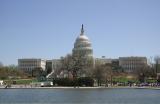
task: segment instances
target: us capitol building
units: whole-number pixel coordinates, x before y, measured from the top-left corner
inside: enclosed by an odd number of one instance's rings
[[[89,39],[84,33],[84,28],[82,23],[82,25],[80,34],[76,39],[76,40],[74,44],[74,47],[72,51],[72,56],[75,57],[81,58],[85,64],[90,61],[92,61],[92,64],[93,68],[96,64],[97,63],[105,64],[107,63],[111,63],[109,64],[116,63],[118,67],[119,66],[123,67],[125,71],[129,71],[129,72],[135,69],[140,65],[144,65],[147,64],[147,58],[145,57],[121,57],[118,59],[108,59],[103,56],[102,58],[97,58],[93,57],[93,52],[92,45]],[[19,69],[24,71],[28,73],[32,73],[32,70],[38,67],[42,68],[42,70],[46,70],[48,74],[47,78],[48,77],[53,76],[51,75],[55,73],[53,72],[61,66],[61,59],[56,59],[48,60],[32,58],[21,58],[23,59],[18,59],[18,67]],[[86,67],[82,68],[85,69],[85,68]],[[134,66],[133,64],[134,61]],[[125,58],[125,62],[124,60]]]
[[[24,71],[28,73],[32,73],[32,70],[38,67],[40,67],[44,70],[47,70],[48,76],[53,74],[56,69],[61,65],[61,60],[59,59],[46,60],[42,59],[24,58],[22,59],[18,59],[18,67],[19,69]],[[94,67],[94,63],[95,61],[93,57],[93,51],[91,43],[89,39],[84,33],[83,23],[82,25],[80,34],[76,39],[76,40],[74,44],[74,47],[72,51],[72,56],[74,57],[81,58],[83,61],[83,63],[87,64],[88,60],[92,61],[93,62],[92,66]]]

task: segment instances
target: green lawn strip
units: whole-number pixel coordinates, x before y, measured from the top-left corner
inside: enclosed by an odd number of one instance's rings
[[[39,82],[35,79],[13,79],[9,80],[5,80],[3,81],[9,84],[29,84],[33,82]]]
[[[118,78],[113,78],[114,83],[115,82],[124,83],[133,82],[137,82],[137,80],[133,79],[129,79],[124,77],[120,77]]]

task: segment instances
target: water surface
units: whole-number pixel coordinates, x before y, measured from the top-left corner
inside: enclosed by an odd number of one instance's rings
[[[159,104],[160,102],[160,90],[144,89],[0,89],[0,104],[16,104],[20,103],[27,104]]]

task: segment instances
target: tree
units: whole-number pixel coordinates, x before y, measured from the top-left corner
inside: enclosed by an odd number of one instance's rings
[[[3,64],[0,60],[0,67],[3,67]]]
[[[105,84],[109,83],[109,81],[112,86],[113,83],[113,74],[114,76],[112,64],[108,63],[107,62],[104,66],[105,72]]]
[[[154,67],[155,71],[155,72],[157,76],[157,82],[160,83],[160,74],[159,76],[160,70],[160,62],[159,64],[160,60],[160,56],[155,56],[154,60],[155,62],[155,69]]]
[[[18,70],[18,66],[13,64],[8,66],[10,70]]]
[[[61,64],[62,62],[61,70],[64,70],[62,71],[66,70],[68,72],[68,76],[69,78],[69,74],[72,70],[73,64],[73,59],[71,54],[67,54],[65,57],[61,57]]]
[[[25,78],[29,75],[25,73],[21,70],[17,70],[17,66],[13,65],[11,66],[0,67],[0,79],[7,79],[12,77],[13,78],[17,78],[22,77],[20,78]],[[14,67],[13,68],[13,66],[14,66]]]
[[[46,78],[47,72],[46,71],[42,71],[44,70],[40,67],[36,67],[36,68],[32,70],[32,77],[35,77],[39,80],[44,80],[45,76]]]
[[[86,77],[91,76],[91,71],[93,68],[94,63],[93,58],[92,56],[88,56],[86,55],[86,51],[84,50],[80,50],[82,51],[75,52],[73,55],[73,73],[74,77]]]
[[[160,56],[156,56],[154,57],[155,65],[155,73],[158,74],[156,73],[160,72],[160,67],[158,61],[160,60]]]
[[[136,75],[138,80],[142,83],[145,82],[146,79],[150,77],[154,78],[156,75],[154,72],[154,71],[151,67],[147,66],[144,66],[138,69],[134,70],[134,74]]]
[[[93,78],[95,78],[97,82],[98,86],[101,86],[102,80],[104,78],[103,74],[104,76],[104,72],[102,71],[104,71],[101,65],[96,65],[94,69],[93,70]]]
[[[97,81],[98,86],[102,86],[101,85],[103,82],[106,86],[109,81],[112,85],[112,78],[113,76],[112,71],[111,64],[106,64],[102,65],[104,64],[98,64],[100,65],[96,65],[93,71],[93,79],[94,77]]]
[[[72,57],[73,60],[72,73],[74,79],[78,77],[78,71],[80,75],[81,73],[83,68],[84,62],[82,56],[79,54],[75,55]],[[81,71],[81,72],[80,73],[80,71]]]

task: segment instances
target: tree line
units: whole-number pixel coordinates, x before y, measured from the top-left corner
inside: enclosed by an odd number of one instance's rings
[[[16,78],[14,79],[19,78],[27,78],[28,76],[28,74],[23,72],[24,71],[18,70],[18,67],[14,65],[4,66],[1,64],[0,69],[0,79],[5,80],[5,79],[9,79],[14,78],[12,79]]]

